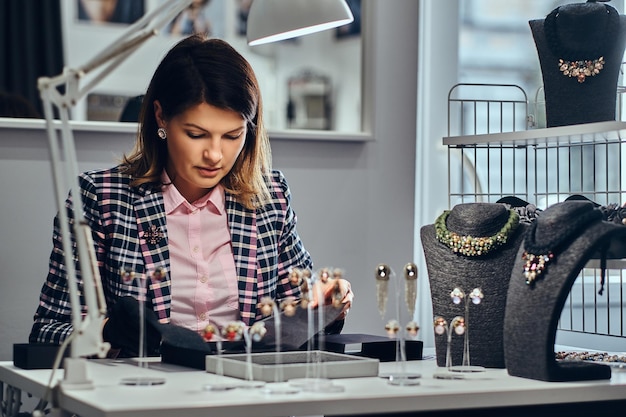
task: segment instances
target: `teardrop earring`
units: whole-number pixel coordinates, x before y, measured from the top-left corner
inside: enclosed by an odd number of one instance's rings
[[[167,134],[165,129],[163,128],[158,128],[157,133],[158,137],[162,140],[166,140],[167,138]]]
[[[375,280],[376,278],[377,300],[377,304],[379,312],[383,319],[385,315],[388,296],[388,283],[390,276],[392,272],[390,267],[385,264],[380,264],[376,267]]]

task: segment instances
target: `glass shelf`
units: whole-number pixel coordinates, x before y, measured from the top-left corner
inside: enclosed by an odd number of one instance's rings
[[[608,121],[574,125],[535,129],[520,131],[445,137],[443,139],[443,145],[451,147],[468,147],[484,145],[497,145],[503,147],[520,147],[536,145],[556,145],[582,143],[602,143],[619,142],[626,139],[626,122],[618,121]]]

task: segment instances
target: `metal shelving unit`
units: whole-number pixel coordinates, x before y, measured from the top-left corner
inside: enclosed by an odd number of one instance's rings
[[[626,122],[610,121],[579,125],[521,131],[447,137],[443,138],[443,144],[448,148],[449,178],[449,206],[464,202],[494,202],[504,196],[516,196],[542,209],[573,194],[580,194],[602,205],[626,202],[626,191],[623,186],[626,181],[623,163],[626,153]]]

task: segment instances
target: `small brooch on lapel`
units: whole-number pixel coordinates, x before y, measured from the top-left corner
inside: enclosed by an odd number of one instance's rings
[[[163,237],[163,233],[160,228],[154,225],[152,225],[149,229],[144,232],[142,237],[146,240],[147,244],[151,245],[155,245],[159,243]]]
[[[166,272],[165,268],[161,267],[159,267],[153,272],[152,272],[151,276],[154,281],[160,282],[164,280],[166,275]]]

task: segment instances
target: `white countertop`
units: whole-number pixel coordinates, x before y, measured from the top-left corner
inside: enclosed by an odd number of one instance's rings
[[[377,377],[336,379],[332,382],[345,388],[341,393],[322,393],[300,392],[293,394],[266,394],[260,389],[235,389],[217,392],[204,389],[207,384],[239,380],[167,364],[153,363],[147,369],[128,362],[122,363],[107,360],[89,361],[88,371],[95,388],[86,390],[63,389],[60,402],[62,408],[85,417],[168,416],[195,416],[230,417],[240,415],[270,416],[281,415],[316,415],[377,413],[411,411],[424,411],[554,404],[626,399],[626,372],[614,372],[611,380],[575,382],[546,382],[509,376],[505,369],[488,369],[483,373],[465,374],[465,380],[446,380],[433,378],[433,374],[441,370],[433,360],[409,361],[406,370],[423,374],[418,386],[397,386],[389,384],[386,379]],[[24,370],[17,368],[10,362],[0,362],[0,380],[37,396],[43,395],[51,370]],[[166,379],[164,385],[144,386],[126,386],[121,384],[122,379],[129,377],[157,377]],[[394,363],[380,363],[380,373],[394,372],[398,365]],[[59,370],[57,378],[62,377],[63,372]]]

